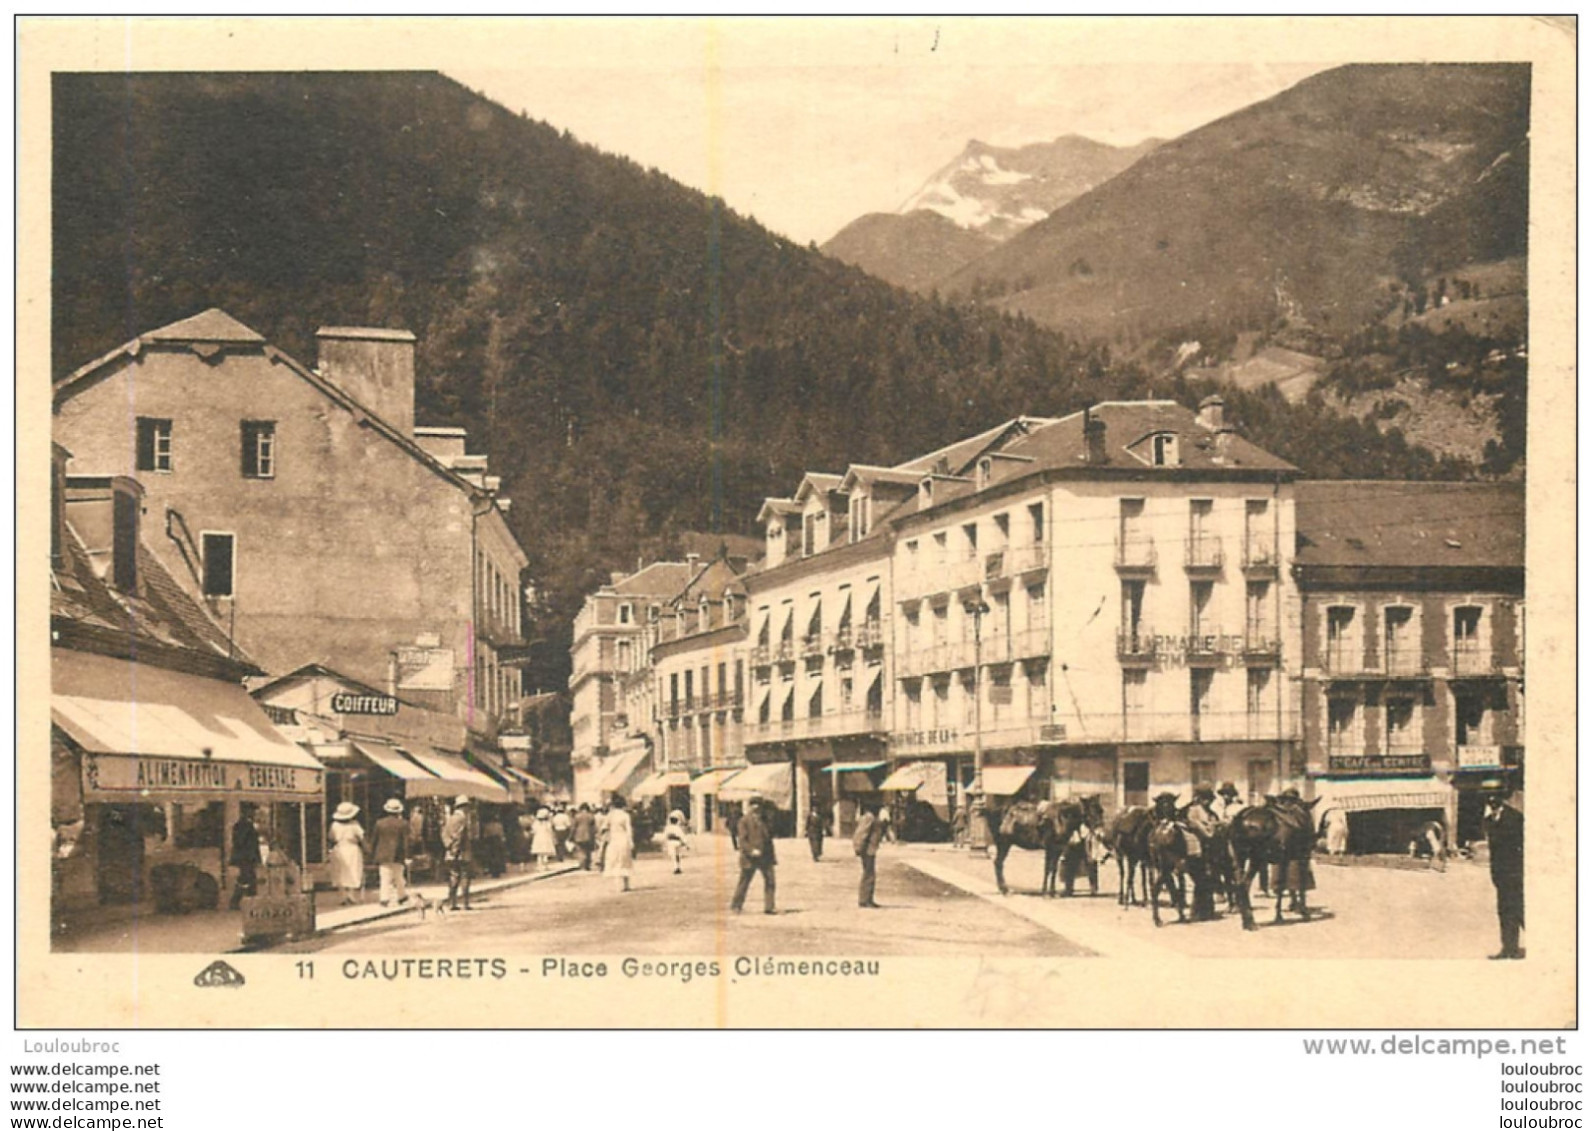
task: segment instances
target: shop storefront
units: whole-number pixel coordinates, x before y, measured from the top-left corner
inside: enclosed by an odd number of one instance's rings
[[[739,773],[742,767],[709,769],[691,780],[688,791],[692,802],[692,828],[697,834],[724,830],[724,823],[719,798],[720,789],[728,779]]]
[[[773,820],[775,836],[794,836],[795,826],[793,817],[794,801],[793,763],[786,761],[750,765],[723,781],[720,786],[718,797],[720,804],[739,805],[750,799],[759,798],[773,806]]]
[[[934,760],[903,763],[887,775],[877,788],[887,798],[901,839],[912,842],[944,841],[950,838],[953,816],[950,774],[947,762]]]
[[[231,831],[248,805],[267,848],[302,866],[319,851],[326,769],[314,756],[279,733],[240,685],[96,654],[57,649],[52,656],[52,810],[57,830],[55,893],[59,910],[151,899],[154,870],[164,865],[192,865],[218,893],[231,889],[232,873],[228,866]]]
[[[1348,831],[1347,852],[1351,854],[1404,854],[1424,824],[1436,820],[1447,830],[1452,847],[1457,796],[1454,790],[1436,777],[1398,778],[1384,776],[1357,778],[1318,778],[1313,782],[1314,796],[1320,799],[1313,810],[1319,827],[1333,810],[1343,811],[1347,818]]]

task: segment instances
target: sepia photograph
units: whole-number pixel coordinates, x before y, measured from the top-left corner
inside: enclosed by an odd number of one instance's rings
[[[19,1021],[24,1024],[521,1026],[508,1002],[546,1001],[536,1026],[1163,1026],[1575,1026],[1574,541],[1562,517],[1574,494],[1574,25],[1534,19],[631,19],[33,21],[19,33],[24,150],[19,291],[19,570],[18,655],[40,661],[22,693],[18,754]],[[1198,1012],[1214,985],[1150,1006],[1157,985],[1239,979],[1227,1013]],[[1321,994],[1268,1006],[1304,978]],[[1527,658],[1542,666],[1527,727]],[[620,1009],[611,994],[667,997]]]

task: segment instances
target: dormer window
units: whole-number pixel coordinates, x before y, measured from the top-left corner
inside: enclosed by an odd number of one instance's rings
[[[933,506],[933,495],[934,481],[932,477],[924,477],[920,483],[920,502],[923,507]]]
[[[1151,438],[1152,450],[1152,461],[1154,466],[1163,467],[1169,467],[1178,466],[1179,462],[1177,439],[1176,433],[1157,433]]]
[[[981,489],[987,487],[991,481],[993,468],[993,460],[987,456],[979,460],[977,471],[977,487]]]
[[[851,522],[851,538],[853,542],[860,540],[867,535],[869,528],[869,497],[865,495],[852,496],[850,504]]]

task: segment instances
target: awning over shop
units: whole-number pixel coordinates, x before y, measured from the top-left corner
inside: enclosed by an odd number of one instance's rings
[[[936,767],[935,763],[918,762],[902,765],[889,775],[879,787],[880,791],[901,791],[906,792],[915,791],[927,782],[930,774]]]
[[[502,774],[520,783],[528,797],[540,797],[550,792],[552,787],[546,782],[534,775],[510,765],[504,765],[497,768]]]
[[[460,757],[449,755],[416,743],[403,746],[403,751],[434,775],[432,780],[414,779],[406,780],[406,794],[411,797],[459,795],[494,803],[505,803],[511,800],[508,790],[481,771],[469,765]]]
[[[403,753],[387,743],[370,739],[355,739],[350,744],[371,763],[388,773],[406,782],[417,781],[437,781],[437,775],[413,761]],[[428,794],[417,793],[413,796],[424,796]]]
[[[1316,808],[1317,816],[1335,807],[1349,813],[1395,809],[1405,810],[1446,809],[1452,792],[1429,781],[1349,780],[1318,779],[1315,783],[1315,794],[1321,799]]]
[[[52,649],[51,721],[82,753],[83,798],[91,803],[178,799],[208,801],[225,799],[307,801],[322,797],[324,765],[280,733],[240,685],[98,655]]]
[[[985,795],[1004,796],[1013,795],[1020,791],[1035,771],[1034,766],[984,766],[982,773],[982,782]]]
[[[599,792],[627,794],[638,783],[638,779],[645,771],[651,750],[644,744],[639,743],[624,750],[604,775],[599,785]]]
[[[792,805],[792,765],[788,762],[775,762],[749,766],[721,784],[718,796],[721,800],[728,801],[746,800],[755,797],[761,797],[781,809],[790,809]]]
[[[855,762],[835,763],[825,767],[825,771],[835,773],[868,772],[882,767],[887,764],[883,761],[873,761],[869,762]]]
[[[691,778],[689,772],[681,770],[657,774],[644,780],[634,789],[632,796],[636,798],[648,798],[664,796],[670,788],[691,786]]]
[[[693,797],[699,797],[717,794],[723,782],[739,773],[739,768],[710,770],[693,779],[690,784],[690,792]]]

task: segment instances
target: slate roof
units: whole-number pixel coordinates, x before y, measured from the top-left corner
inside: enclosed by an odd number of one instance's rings
[[[1523,568],[1525,547],[1525,484],[1517,482],[1475,483],[1347,480],[1343,481],[1302,481],[1295,484],[1297,543],[1296,563],[1301,567],[1332,566]]]
[[[656,597],[662,599],[671,599],[682,591],[691,582],[692,568],[684,562],[653,562],[639,570],[613,583],[614,592],[623,595]]]
[[[155,555],[140,543],[137,558],[138,594],[124,594],[96,574],[85,547],[69,523],[61,539],[61,561],[52,567],[51,609],[52,629],[58,632],[79,630],[71,644],[78,647],[88,638],[101,644],[91,650],[130,656],[144,662],[210,674],[231,667],[236,677],[261,670],[192,597],[181,588]]]

